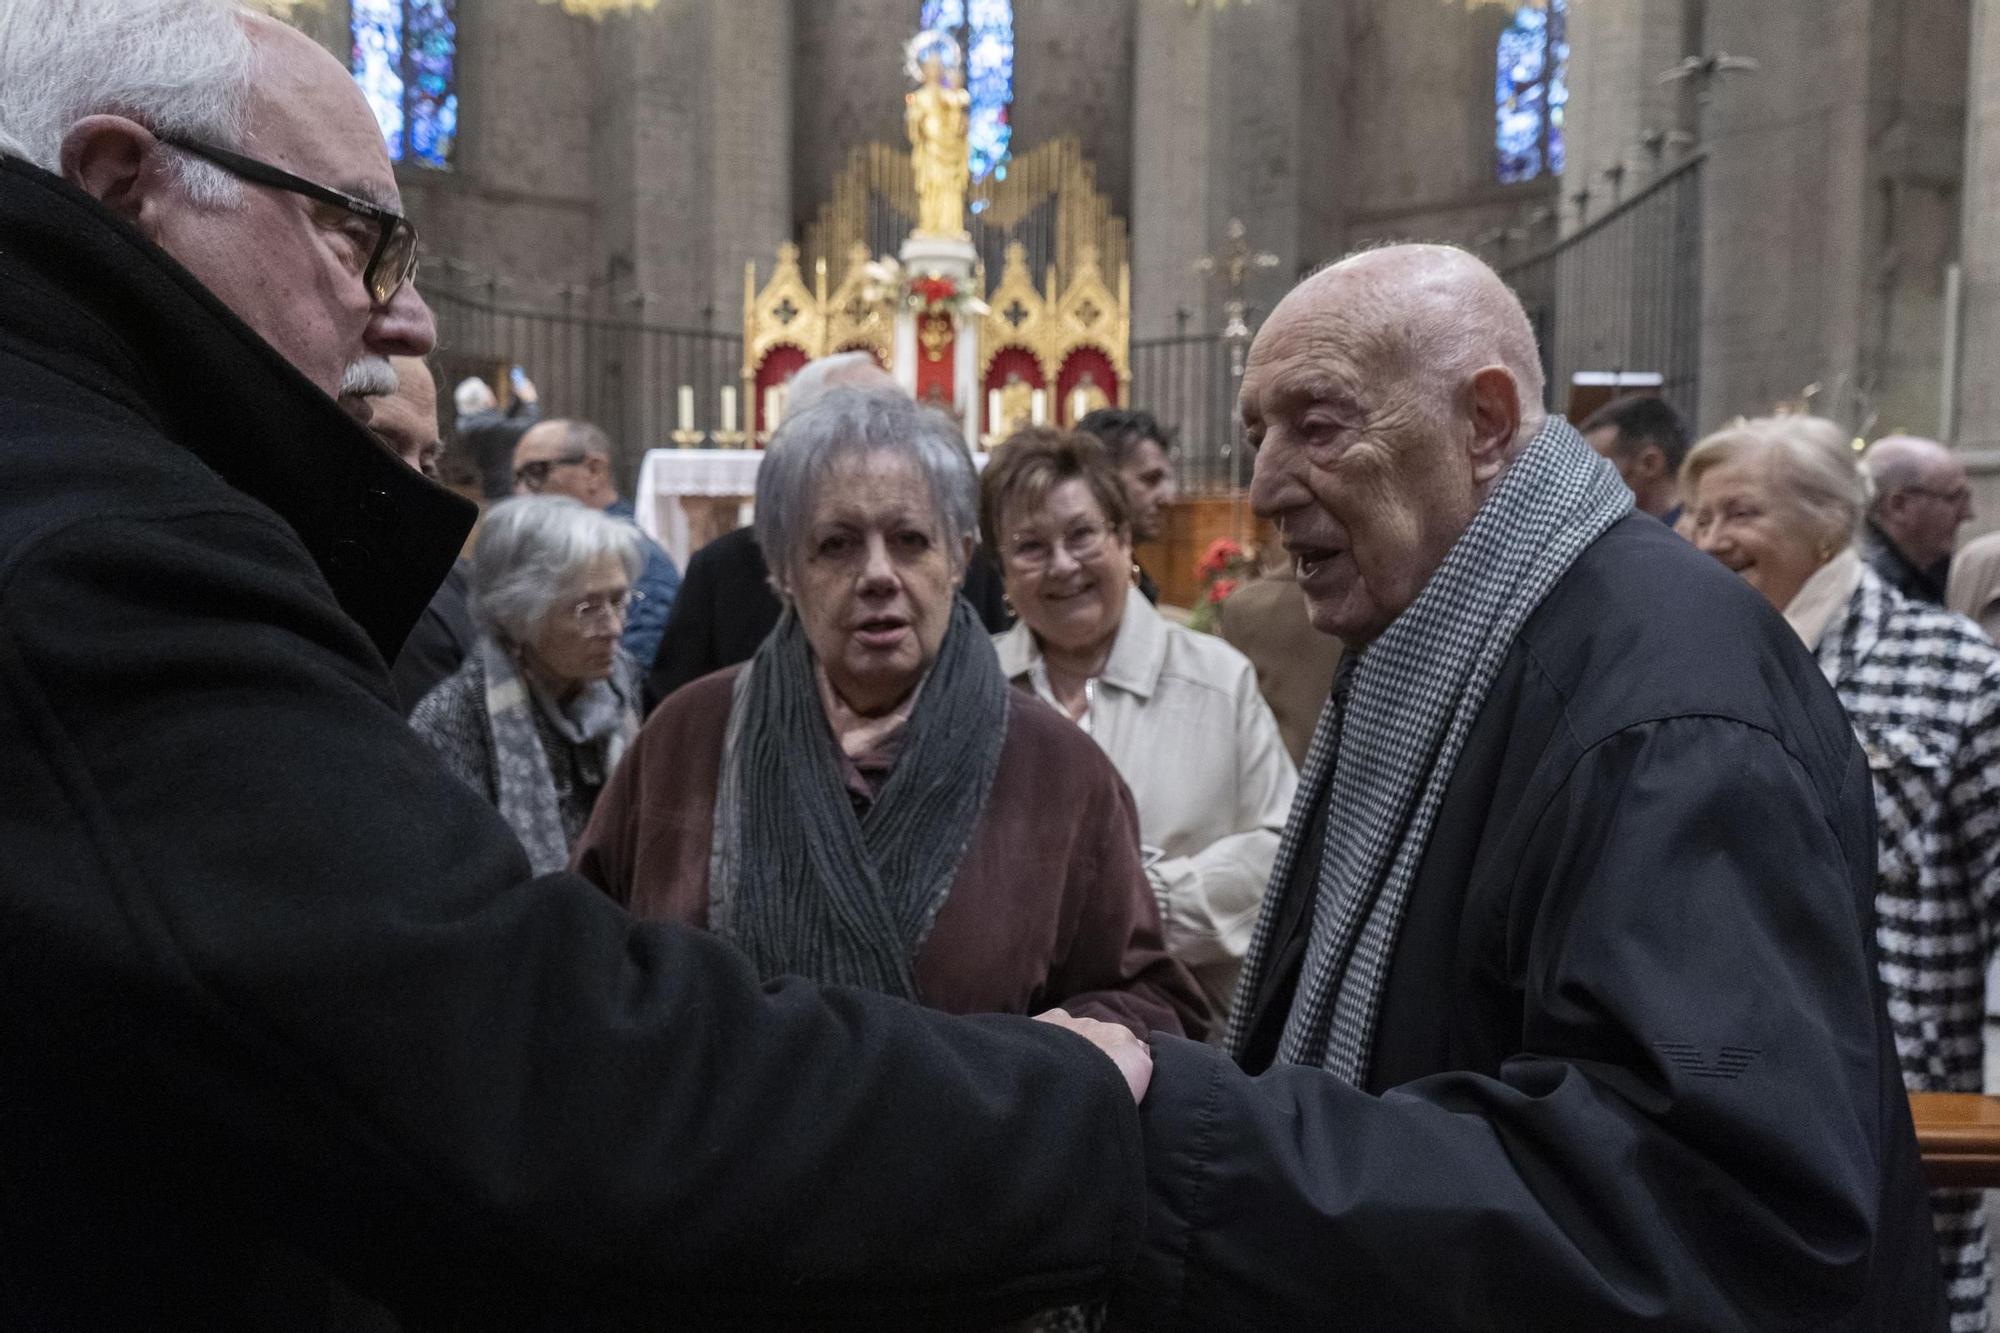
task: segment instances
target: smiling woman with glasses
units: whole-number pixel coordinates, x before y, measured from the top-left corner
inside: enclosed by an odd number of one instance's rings
[[[515,830],[538,874],[564,867],[604,785],[639,725],[637,667],[618,647],[625,621],[643,595],[631,586],[644,563],[635,529],[567,497],[524,497],[495,504],[484,519],[471,568],[471,596],[483,637],[462,668],[418,703],[410,724],[466,783],[492,801]]]
[[[386,307],[413,277],[417,266],[417,232],[411,223],[393,210],[306,179],[255,158],[182,135],[159,134],[161,143],[203,160],[245,181],[297,194],[346,215],[364,230],[372,230],[372,240],[361,237],[366,256],[361,266],[363,281],[373,303]]]
[[[1295,769],[1249,661],[1230,645],[1167,620],[1142,596],[1134,596],[1129,492],[1108,450],[1094,436],[1029,429],[1002,444],[982,479],[982,524],[989,544],[1000,553],[1004,585],[1021,621],[995,639],[1002,670],[1019,689],[1039,696],[1091,734],[1122,775],[1136,802],[1148,878],[1159,903],[1168,947],[1192,970],[1218,1011],[1226,1011],[1254,927],[1296,781]]]

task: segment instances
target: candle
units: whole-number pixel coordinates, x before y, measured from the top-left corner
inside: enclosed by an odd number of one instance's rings
[[[721,431],[730,434],[736,430],[737,393],[735,386],[724,386],[721,390]]]
[[[990,389],[987,398],[988,434],[998,436],[1006,431],[1008,424],[1002,418],[1003,407],[1001,390],[997,389]]]
[[[766,387],[763,398],[764,428],[767,433],[778,429],[781,417],[781,399],[780,390],[776,385]]]
[[[692,386],[683,385],[678,388],[678,429],[685,432],[694,430],[694,392]]]
[[[1088,411],[1088,401],[1087,396],[1081,388],[1073,389],[1070,402],[1070,424],[1074,425],[1082,420]]]
[[[1038,427],[1046,424],[1048,399],[1047,391],[1041,388],[1037,388],[1032,391],[1031,398],[1031,424]]]

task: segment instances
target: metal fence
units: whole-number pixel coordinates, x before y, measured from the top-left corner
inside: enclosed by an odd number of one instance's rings
[[[1217,333],[1206,333],[1132,341],[1130,403],[1153,414],[1178,434],[1177,479],[1182,492],[1194,494],[1228,491],[1247,484],[1249,472],[1237,410],[1237,377],[1232,366],[1232,354],[1239,351]]]
[[[425,295],[435,314],[439,333],[437,354],[445,395],[464,375],[480,375],[499,388],[510,367],[519,366],[536,385],[545,416],[577,416],[601,426],[617,444],[625,482],[631,483],[645,450],[666,445],[679,423],[680,390],[689,389],[696,430],[712,431],[720,425],[722,388],[738,386],[742,359],[741,334],[666,326],[564,309],[550,310],[509,306],[458,291],[427,289]],[[737,403],[739,430],[749,405]]]
[[[1500,270],[1525,303],[1541,345],[1551,410],[1566,410],[1571,378],[1578,372],[1654,372],[1663,376],[1662,395],[1691,421],[1699,420],[1703,158],[1699,154],[1674,167],[1633,196],[1540,254]]]

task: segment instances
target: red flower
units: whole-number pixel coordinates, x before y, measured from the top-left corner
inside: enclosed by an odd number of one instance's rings
[[[1227,538],[1219,538],[1213,541],[1197,565],[1198,576],[1209,580],[1223,573],[1232,563],[1245,558],[1245,552],[1239,544]]]
[[[927,305],[933,306],[949,302],[958,294],[955,284],[950,278],[931,276],[916,278],[912,283],[911,290]]]
[[[1239,585],[1239,581],[1232,578],[1225,578],[1214,581],[1209,587],[1209,601],[1216,603],[1220,603],[1235,592]]]

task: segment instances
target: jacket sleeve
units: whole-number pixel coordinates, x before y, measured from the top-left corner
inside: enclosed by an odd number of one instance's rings
[[[631,609],[621,640],[625,650],[639,663],[650,666],[655,660],[681,586],[681,577],[670,555],[655,541],[641,533],[644,564],[635,586],[644,596]]]
[[[1945,795],[1945,827],[1956,831],[1970,891],[1987,940],[2000,940],[2000,662],[1988,665],[1972,703]]]
[[[1158,900],[1166,942],[1173,954],[1192,967],[1243,958],[1248,950],[1297,783],[1297,774],[1270,709],[1258,691],[1254,671],[1245,663],[1235,685],[1235,766],[1228,778],[1234,793],[1234,830],[1191,856],[1161,858],[1148,867],[1148,876]]]
[[[1866,843],[1842,828],[1867,821],[1867,773],[1855,752],[1839,807],[1832,809],[1771,735],[1719,719],[1678,719],[1625,730],[1585,752],[1521,832],[1512,901],[1468,926],[1484,938],[1470,967],[1498,969],[1521,1000],[1519,1048],[1491,1073],[1446,1072],[1372,1096],[1316,1068],[1281,1065],[1254,1079],[1211,1049],[1155,1038],[1156,1071],[1143,1112],[1152,1200],[1145,1257],[1114,1303],[1132,1326],[1161,1331],[1225,1328],[1712,1330],[1829,1327],[1863,1297],[1874,1253],[1888,1133],[1907,1134],[1865,941]]]
[[[45,539],[0,580],[0,790],[11,806],[0,891],[8,938],[2,1049],[33,1050],[37,1095],[61,1099],[49,1132],[91,1137],[189,1180],[188,1207],[258,1220],[367,1294],[465,1326],[606,1326],[728,1318],[767,1326],[933,1328],[950,1318],[1002,1317],[1088,1296],[1135,1253],[1144,1209],[1136,1111],[1112,1064],[1072,1034],[1016,1017],[949,1018],[876,996],[784,982],[762,987],[742,957],[699,931],[636,923],[594,887],[564,874],[532,880],[519,847],[487,805],[439,767],[393,706],[384,667],[284,527],[259,516],[228,511],[127,521],[104,517]]]
[[[1203,991],[1184,965],[1165,951],[1157,909],[1139,859],[1137,817],[1128,791],[1107,759],[1102,761],[1103,780],[1098,782],[1089,808],[1076,813],[1080,847],[1071,860],[1065,910],[1075,922],[1066,952],[1049,974],[1048,1001],[1078,1015],[1123,1024],[1142,1036],[1156,1030],[1200,1039],[1214,1019]]]

